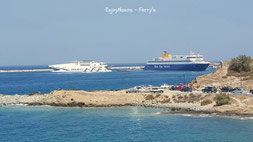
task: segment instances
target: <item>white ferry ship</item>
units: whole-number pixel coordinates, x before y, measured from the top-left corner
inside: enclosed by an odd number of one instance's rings
[[[69,63],[63,64],[49,65],[49,67],[55,69],[54,73],[55,72],[84,72],[88,73],[97,72],[111,72],[111,70],[107,69],[107,64],[103,62],[97,62],[89,60],[84,60],[82,61],[73,61]]]
[[[146,66],[145,64],[144,70],[164,71],[204,71],[209,66],[210,62],[204,61],[203,56],[204,55],[195,54],[191,52],[190,55],[172,55],[168,53],[165,51],[162,57],[153,59],[152,60],[148,60]]]

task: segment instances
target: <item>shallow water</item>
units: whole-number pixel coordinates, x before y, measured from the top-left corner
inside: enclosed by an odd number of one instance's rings
[[[136,141],[140,142],[149,141],[192,142],[200,141],[213,142],[236,142],[240,141],[247,142],[251,142],[253,138],[253,120],[249,119],[244,120],[238,119],[207,117],[187,116],[171,114],[161,115],[157,112],[165,112],[166,110],[161,109],[134,107],[124,107],[102,108],[66,108],[42,106],[38,107],[18,106],[0,107],[0,141],[24,141],[28,142],[41,141],[101,141],[117,141],[121,142]]]

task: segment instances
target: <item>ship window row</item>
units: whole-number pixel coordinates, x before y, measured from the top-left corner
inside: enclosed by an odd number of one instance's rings
[[[164,63],[165,62],[192,62],[188,60],[176,60],[174,61],[149,61],[149,63],[160,62]]]
[[[90,66],[90,64],[82,64],[79,66]]]
[[[200,57],[187,57],[188,59],[191,58],[202,58]]]
[[[75,70],[75,71],[79,70],[83,70],[81,69],[72,69],[70,70]]]

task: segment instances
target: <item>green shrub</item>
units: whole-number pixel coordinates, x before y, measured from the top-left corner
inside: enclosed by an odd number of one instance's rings
[[[238,72],[243,72],[241,71],[247,72],[251,71],[251,65],[250,65],[252,61],[251,58],[251,57],[244,55],[239,55],[241,56],[232,59],[230,63],[229,68],[230,70]]]
[[[225,105],[230,103],[230,99],[229,95],[224,93],[219,93],[221,94],[217,94],[215,98],[216,104],[216,106],[220,106]]]

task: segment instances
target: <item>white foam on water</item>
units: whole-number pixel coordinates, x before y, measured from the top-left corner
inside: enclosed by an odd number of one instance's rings
[[[191,117],[195,116],[194,115],[190,114],[182,114],[182,116]]]
[[[241,120],[253,120],[253,117],[245,117],[243,118],[238,118]]]
[[[28,104],[8,104],[5,106],[28,106]]]
[[[160,112],[157,112],[153,114],[158,115],[163,114]]]
[[[214,117],[214,116],[207,114],[180,114],[183,116],[188,117],[201,118],[210,117]]]
[[[207,114],[200,114],[199,117],[213,117],[211,115]]]

